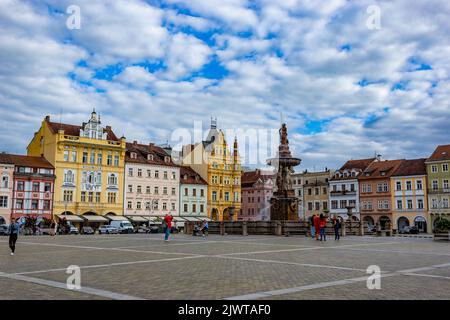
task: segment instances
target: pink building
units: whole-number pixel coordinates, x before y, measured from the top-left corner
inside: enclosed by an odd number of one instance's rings
[[[151,143],[146,145],[135,142],[126,144],[125,169],[125,176],[124,213],[134,221],[139,221],[136,219],[162,217],[166,214],[170,213],[174,216],[179,216],[180,167],[174,164],[170,155],[166,150]]]
[[[259,169],[255,169],[257,170],[244,172],[241,178],[241,191],[242,193],[241,198],[242,204],[240,213],[238,219],[242,221],[266,221],[270,220],[270,199],[273,194],[273,174],[269,173],[264,173]]]
[[[13,192],[13,182],[14,164],[9,156],[9,155],[2,153],[0,155],[0,175],[1,179],[0,183],[0,225],[4,224],[8,224],[10,222],[11,208]]]

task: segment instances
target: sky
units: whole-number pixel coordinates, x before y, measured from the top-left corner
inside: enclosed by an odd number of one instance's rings
[[[108,1],[98,0],[48,0],[34,1],[0,0],[0,150],[15,153],[26,153],[26,148],[45,116],[49,114],[54,121],[77,124],[87,121],[93,108],[101,115],[102,124],[111,125],[117,136],[124,136],[130,141],[179,144],[174,138],[179,129],[193,130],[195,122],[200,122],[206,130],[212,117],[217,118],[219,129],[273,131],[280,127],[280,117],[287,123],[292,153],[303,160],[298,170],[308,169],[339,168],[346,160],[372,157],[376,152],[386,159],[428,157],[438,144],[450,144],[450,1],[444,0],[403,0],[390,1],[240,0],[147,0]],[[244,153],[245,146],[242,142],[239,149]],[[80,11],[72,11],[74,4]]]

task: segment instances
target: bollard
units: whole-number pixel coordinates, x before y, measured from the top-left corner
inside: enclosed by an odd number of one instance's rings
[[[364,224],[361,220],[360,222],[360,229],[359,227],[360,231],[359,229],[360,233],[360,236],[364,236]]]
[[[343,221],[341,229],[342,230],[341,235],[343,237],[347,236],[346,235],[346,221]]]
[[[276,224],[276,235],[281,236],[282,234],[282,226],[281,221],[277,221]]]
[[[224,236],[225,234],[225,228],[223,220],[222,222],[221,220],[219,224],[220,228],[220,235]]]
[[[242,223],[242,235],[244,236],[248,236],[247,223],[248,222],[244,221]]]

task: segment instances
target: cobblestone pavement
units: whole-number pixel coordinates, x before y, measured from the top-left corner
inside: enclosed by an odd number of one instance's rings
[[[162,235],[146,235],[62,236],[20,237],[15,256],[10,256],[6,237],[0,237],[0,298],[5,299],[450,299],[450,244],[424,239],[389,237],[346,237],[339,241],[320,242],[301,236],[282,237],[270,236],[226,236],[210,235],[208,239],[178,234],[168,243],[162,242]],[[368,290],[367,285],[367,267],[374,264],[382,268],[381,290]],[[81,267],[81,290],[69,290],[66,285],[67,277],[67,266],[76,265]]]

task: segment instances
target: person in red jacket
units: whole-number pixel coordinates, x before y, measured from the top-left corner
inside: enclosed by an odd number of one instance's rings
[[[326,217],[322,214],[320,214],[319,222],[320,234],[320,241],[326,241],[326,235],[325,230],[327,221]]]
[[[172,225],[172,221],[173,217],[171,215],[167,214],[166,214],[165,218],[164,216],[163,224],[165,236],[164,240],[167,242],[169,241],[169,237],[171,232]]]
[[[320,227],[319,224],[320,219],[319,216],[315,215],[314,214],[313,221],[313,222],[315,230],[315,236],[316,240],[319,240]]]

